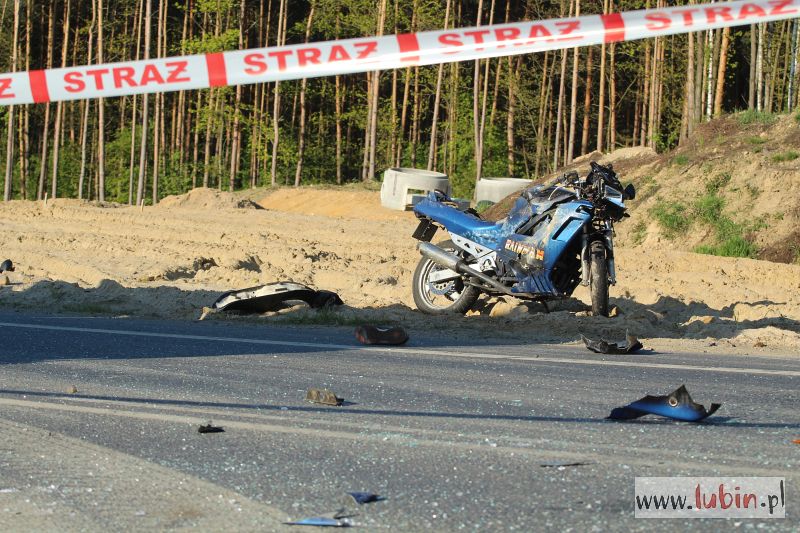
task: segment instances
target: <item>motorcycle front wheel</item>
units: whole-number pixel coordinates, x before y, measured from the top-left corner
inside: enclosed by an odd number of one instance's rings
[[[423,256],[415,269],[412,285],[412,292],[415,304],[419,310],[428,314],[437,315],[454,313],[463,314],[470,310],[477,300],[480,294],[479,289],[465,284],[462,277],[442,282],[430,281],[430,275],[447,269]],[[461,251],[449,240],[437,244],[437,246],[450,253],[462,255]]]
[[[605,246],[601,242],[596,242],[592,244],[591,253],[591,268],[590,287],[592,306],[592,312],[594,316],[608,316],[609,312],[609,291],[608,268]]]

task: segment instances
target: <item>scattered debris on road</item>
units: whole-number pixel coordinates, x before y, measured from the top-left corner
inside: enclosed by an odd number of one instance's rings
[[[314,309],[326,308],[344,304],[341,298],[334,292],[323,290],[315,290],[301,284],[286,282],[279,282],[238,290],[230,291],[223,294],[214,302],[213,308],[222,311],[237,311],[247,313],[260,313],[279,310],[287,306],[287,302],[296,301],[304,302]]]
[[[306,395],[306,400],[315,403],[333,406],[341,406],[345,400],[339,397],[334,393],[326,389],[309,388]]]
[[[644,347],[635,336],[631,335],[626,331],[626,337],[625,341],[619,342],[609,342],[601,338],[600,340],[592,340],[580,335],[587,348],[593,352],[607,354],[625,354],[634,353]]]
[[[587,465],[592,464],[588,462],[566,461],[561,461],[555,460],[553,461],[547,461],[539,463],[539,467],[553,468],[557,468],[560,470],[566,467],[579,466]]]
[[[395,327],[383,328],[371,325],[360,325],[355,330],[355,336],[357,340],[363,344],[370,345],[374,344],[391,345],[401,345],[408,341],[409,337],[406,331],[400,327]]]
[[[207,425],[201,425],[198,429],[198,433],[220,433],[226,431],[221,427],[212,425],[210,420]]]
[[[377,494],[369,492],[348,492],[347,495],[348,504],[353,502],[359,505],[381,501],[387,500],[386,498]]]
[[[78,393],[78,390],[76,386],[73,385],[67,388],[67,393],[71,394],[75,394]]]
[[[700,421],[708,417],[718,410],[721,404],[712,403],[707,411],[704,406],[693,401],[685,386],[681,385],[678,389],[668,395],[660,396],[654,396],[648,395],[626,406],[615,408],[607,418],[614,420],[632,420],[650,414],[662,416],[676,420],[692,422]]]
[[[0,263],[0,273],[7,272],[13,272],[16,270],[15,269],[11,260],[7,259]]]

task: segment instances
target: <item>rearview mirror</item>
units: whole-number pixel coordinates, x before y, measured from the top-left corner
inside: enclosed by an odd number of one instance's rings
[[[627,198],[631,200],[635,198],[636,193],[635,188],[633,184],[628,184],[625,189],[624,192]]]

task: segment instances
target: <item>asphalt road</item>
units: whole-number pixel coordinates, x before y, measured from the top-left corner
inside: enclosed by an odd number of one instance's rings
[[[796,531],[800,525],[800,447],[791,441],[800,438],[800,358],[654,353],[603,357],[576,346],[494,344],[413,332],[410,344],[399,348],[367,348],[357,345],[350,328],[280,327],[212,321],[192,323],[0,313],[0,530],[92,531],[197,528],[201,530],[264,531],[283,529],[283,521],[334,512],[342,506],[346,491],[374,491],[388,499],[359,507],[354,521],[368,530],[439,531],[661,530],[734,528]],[[635,476],[786,476],[786,520],[642,520],[632,516]],[[705,423],[689,424],[650,417],[626,424],[604,420],[612,409],[648,394],[665,395],[683,383],[699,404],[722,403],[722,409]],[[329,388],[348,401],[343,407],[328,407],[305,402],[308,387]],[[196,427],[209,420],[226,432],[200,435]],[[579,466],[541,466],[552,462],[587,463]]]

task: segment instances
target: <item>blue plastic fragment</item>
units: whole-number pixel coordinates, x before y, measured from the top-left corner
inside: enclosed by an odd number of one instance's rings
[[[374,493],[366,492],[348,492],[349,495],[354,499],[357,504],[363,504],[386,500],[386,498]]]
[[[321,517],[311,517],[292,522],[285,522],[286,525],[314,526],[321,527],[348,527],[352,526],[352,522],[347,519],[340,519]]]
[[[707,409],[702,405],[693,401],[685,386],[681,385],[677,390],[665,396],[654,396],[648,395],[623,407],[615,408],[607,418],[614,420],[632,420],[650,414],[657,415],[681,421],[696,422],[703,420],[711,415],[720,408],[722,404],[713,404]]]

